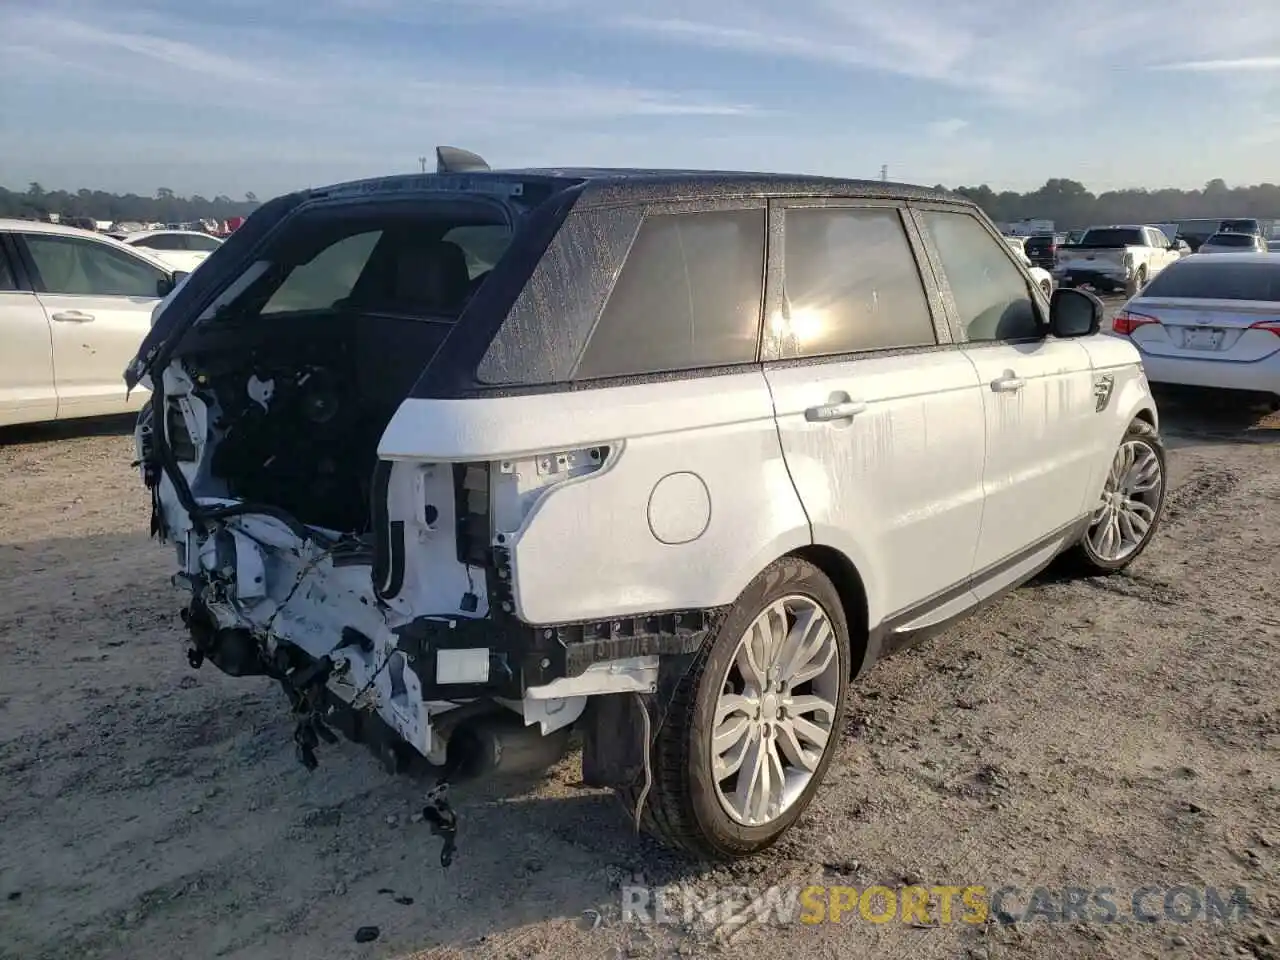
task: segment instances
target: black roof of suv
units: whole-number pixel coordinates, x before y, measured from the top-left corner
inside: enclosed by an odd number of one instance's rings
[[[646,208],[658,205],[792,198],[871,199],[941,203],[974,209],[973,201],[940,190],[892,182],[752,172],[564,167],[496,170],[469,168],[365,179],[287,194],[262,205],[201,265],[157,317],[125,377],[130,386],[172,349],[230,272],[244,270],[277,226],[294,216],[340,216],[347,203],[415,204],[425,195],[482,196],[521,210],[522,224],[504,260],[514,257],[518,264],[498,270],[474,298],[473,319],[447,339],[429,366],[450,371],[420,384],[414,395],[465,395],[475,389],[508,389],[517,382],[526,388],[563,381],[565,352],[581,345],[566,341],[590,331],[580,323],[596,295],[605,293]],[[561,227],[586,212],[594,218],[586,232],[567,240]]]

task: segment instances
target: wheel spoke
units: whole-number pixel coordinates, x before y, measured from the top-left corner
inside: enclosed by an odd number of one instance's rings
[[[821,714],[828,725],[834,723],[835,709],[834,704],[820,696],[809,694],[792,697],[786,701],[785,705],[789,715],[795,717],[802,717],[812,714]]]
[[[816,770],[820,762],[822,754],[821,746],[816,752],[807,750],[800,742],[794,721],[784,721],[778,727],[778,747],[787,760],[811,773]]]
[[[1145,536],[1154,521],[1155,514],[1154,509],[1139,501],[1127,500],[1124,507],[1124,512],[1138,540]]]
[[[739,647],[735,660],[738,670],[746,684],[756,691],[762,691],[767,684],[767,661],[762,662],[759,658],[759,651],[763,644],[761,637],[763,630],[761,618],[757,618],[748,631],[747,636]]]
[[[1161,481],[1160,465],[1156,455],[1149,450],[1144,450],[1144,456],[1130,472],[1125,488],[1128,494],[1147,493],[1157,490]]]
[[[802,632],[798,621],[795,632],[799,637],[791,657],[784,663],[780,671],[779,679],[794,686],[807,682],[823,672],[834,655],[834,638],[829,622],[815,610],[804,623]]]
[[[738,811],[749,823],[758,820],[757,811],[762,808],[767,808],[770,772],[770,761],[766,741],[758,733],[754,733],[746,749],[746,754],[739,773],[735,795],[735,805]]]
[[[751,720],[747,717],[739,714],[730,717],[716,727],[712,739],[712,748],[717,757],[721,756],[737,745],[747,734],[751,727]]]

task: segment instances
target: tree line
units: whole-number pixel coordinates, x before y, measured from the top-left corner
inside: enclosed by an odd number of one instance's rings
[[[1202,190],[1157,189],[1130,189],[1093,194],[1081,182],[1055,177],[1030,193],[997,192],[987,185],[950,188],[937,185],[975,201],[995,222],[1034,218],[1051,218],[1060,229],[1082,228],[1102,223],[1159,223],[1186,219],[1243,216],[1280,220],[1280,186],[1269,183],[1231,188],[1221,179],[1210,180]],[[113,221],[178,222],[246,216],[259,204],[256,195],[248,192],[241,201],[222,194],[211,199],[200,196],[180,197],[168,188],[159,188],[152,197],[85,189],[46,191],[41,184],[33,182],[22,192],[0,188],[0,217],[46,217],[49,213]]]
[[[1157,189],[1129,189],[1092,194],[1082,183],[1068,179],[1054,178],[1030,193],[997,192],[986,186],[951,188],[953,192],[974,200],[996,223],[1031,218],[1052,219],[1058,229],[1077,229],[1102,224],[1149,224],[1190,219],[1245,217],[1280,220],[1280,186],[1269,183],[1231,188],[1221,179],[1210,180],[1202,190]]]
[[[248,215],[259,203],[254,193],[247,193],[243,200],[235,200],[223,194],[210,199],[199,195],[183,198],[167,188],[160,188],[150,197],[133,194],[121,194],[83,188],[75,191],[59,190],[47,191],[39,182],[32,182],[25,191],[14,191],[0,187],[0,217],[46,219],[51,213],[64,217],[86,217],[101,221],[150,223],[191,222],[204,219],[223,221],[231,217]]]

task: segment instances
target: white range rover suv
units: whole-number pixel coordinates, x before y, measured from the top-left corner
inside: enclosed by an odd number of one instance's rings
[[[1046,299],[985,216],[970,202],[931,190],[885,183],[757,174],[616,170],[491,170],[472,154],[441,147],[438,171],[302,191],[265,204],[165,303],[125,377],[154,391],[136,432],[142,477],[153,495],[153,532],[175,544],[193,664],[280,681],[293,707],[298,755],[309,768],[332,727],[373,747],[393,770],[457,770],[478,755],[499,763],[540,743],[558,757],[572,726],[582,731],[584,783],[615,788],[647,829],[696,857],[746,856],[775,842],[808,805],[836,751],[849,684],[890,651],[946,625],[1061,559],[1090,574],[1121,570],[1145,549],[1165,500],[1165,465],[1154,405],[1133,344],[1098,333],[1103,308],[1091,294],[1061,289]]]

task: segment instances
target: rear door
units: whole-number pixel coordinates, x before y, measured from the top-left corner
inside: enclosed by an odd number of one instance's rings
[[[31,288],[9,234],[0,233],[0,425],[51,420],[56,417],[57,409],[50,324],[43,307]]]
[[[141,407],[145,393],[137,390],[128,400],[121,374],[150,328],[150,316],[170,275],[157,266],[116,247],[89,238],[32,232],[16,235],[25,250],[39,300],[52,321],[53,357],[59,403],[59,418],[111,414]]]
[[[959,338],[978,375],[984,409],[986,449],[984,473],[985,507],[974,563],[975,575],[1012,560],[1081,517],[1093,467],[1092,429],[1096,417],[1090,357],[1078,342],[1050,337],[1040,305],[1027,280],[992,231],[973,212],[922,205],[913,210]]]
[[[919,267],[920,246],[900,203],[774,201],[765,336],[765,374],[772,392],[786,462],[813,529],[815,541],[843,551],[863,573],[872,626],[913,609],[966,580],[971,569],[982,509],[983,405],[975,370],[950,338],[936,289]]]

